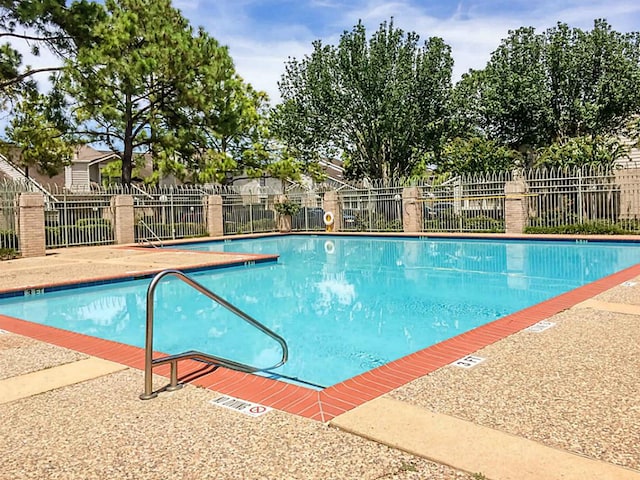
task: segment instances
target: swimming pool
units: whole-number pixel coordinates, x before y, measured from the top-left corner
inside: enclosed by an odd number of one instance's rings
[[[320,387],[326,387],[546,299],[640,262],[640,246],[634,244],[466,240],[288,236],[178,246],[187,249],[281,254],[278,263],[194,273],[192,277],[285,337],[290,345],[290,361],[275,373]],[[155,348],[170,354],[194,348],[265,368],[277,362],[280,352],[276,344],[246,327],[242,322],[180,283],[167,278],[157,289]],[[36,296],[0,300],[0,313],[138,346],[144,344],[144,317],[145,293],[149,278],[110,285],[94,286]]]

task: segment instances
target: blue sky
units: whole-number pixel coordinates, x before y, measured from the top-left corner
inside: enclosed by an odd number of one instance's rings
[[[454,59],[454,81],[470,68],[483,68],[492,52],[509,31],[522,26],[532,26],[541,32],[559,22],[589,30],[595,18],[606,18],[615,30],[622,32],[640,31],[640,0],[402,0],[391,1],[371,0],[174,0],[174,5],[196,26],[201,25],[223,44],[228,46],[239,73],[255,87],[268,93],[274,103],[279,100],[277,83],[284,71],[284,66],[288,57],[301,58],[310,52],[312,40],[321,39],[324,43],[335,44],[344,30],[349,30],[361,19],[370,33],[376,30],[380,23],[393,17],[396,26],[406,31],[415,31],[423,39],[433,36],[440,36],[451,46]]]
[[[360,18],[371,34],[381,23],[393,17],[396,26],[406,31],[415,31],[424,40],[431,36],[440,36],[451,46],[454,59],[454,81],[471,68],[482,69],[492,53],[509,31],[524,26],[532,26],[541,32],[561,21],[575,27],[590,29],[595,18],[606,18],[615,30],[622,32],[640,31],[640,0],[397,0],[393,1],[367,0],[173,0],[173,4],[190,20],[193,26],[202,26],[223,44],[228,46],[239,73],[256,88],[267,92],[274,104],[279,101],[278,82],[285,69],[285,63],[289,57],[301,58],[311,52],[312,41],[319,39],[328,44],[336,44],[344,30],[351,30]],[[27,45],[15,45],[25,54],[25,61],[34,67],[47,66],[58,63],[44,48],[40,57],[30,57]],[[45,89],[45,75],[38,78]],[[0,131],[4,122],[0,113]]]

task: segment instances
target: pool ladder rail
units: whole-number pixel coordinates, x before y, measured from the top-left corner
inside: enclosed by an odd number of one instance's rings
[[[168,269],[157,274],[152,280],[147,290],[146,299],[146,331],[145,354],[145,378],[144,393],[140,395],[140,399],[145,400],[154,398],[158,395],[158,391],[153,391],[153,382],[152,375],[154,367],[169,363],[171,364],[170,379],[169,385],[160,390],[173,391],[183,387],[178,382],[178,375],[177,366],[179,360],[194,359],[206,362],[247,373],[255,373],[264,369],[197,351],[192,350],[176,354],[153,359],[154,296],[157,285],[164,277],[173,276],[179,279],[216,302],[279,343],[282,349],[282,357],[280,361],[269,369],[280,367],[288,361],[288,347],[286,341],[280,336],[244,312],[178,270]]]
[[[152,239],[150,239],[146,236],[140,238],[138,243],[146,243],[155,248],[163,247],[164,246],[162,241],[156,233],[143,219],[139,219],[138,224],[144,228],[151,235]],[[157,243],[157,244],[152,241],[153,238]]]

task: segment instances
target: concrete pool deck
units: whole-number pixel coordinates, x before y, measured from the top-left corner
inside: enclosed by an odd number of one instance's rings
[[[630,271],[613,279],[593,300],[570,304],[548,318],[555,326],[539,333],[520,331],[479,349],[471,344],[467,352],[487,359],[469,370],[445,365],[335,418],[328,424],[274,410],[256,419],[209,404],[217,395],[215,381],[206,389],[189,387],[144,403],[136,398],[142,387],[142,373],[130,367],[0,404],[0,437],[6,440],[0,452],[0,478],[138,478],[257,478],[473,478],[468,473],[483,473],[489,478],[525,478],[524,471],[539,472],[537,478],[640,478],[640,388],[638,384],[640,334],[640,286],[636,285],[640,272]],[[0,290],[121,275],[167,267],[182,268],[230,259],[192,254],[130,250],[117,247],[92,247],[59,251],[42,259],[21,259],[0,263]],[[27,374],[88,360],[88,355],[10,333],[0,336],[0,387]],[[437,422],[461,441],[443,454],[429,447],[431,429]],[[552,461],[543,455],[509,457],[503,445],[525,445],[524,450],[551,452],[557,477],[542,474]],[[471,443],[460,428],[461,422],[479,433]],[[573,464],[586,458],[596,466],[586,473]],[[387,448],[380,441],[415,454]],[[393,433],[396,420],[405,426]],[[158,387],[167,381],[157,376]],[[359,434],[354,436],[331,425]]]

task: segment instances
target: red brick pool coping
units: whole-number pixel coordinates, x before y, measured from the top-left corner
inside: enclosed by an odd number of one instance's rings
[[[640,275],[640,264],[638,264],[528,308],[519,311],[432,346],[419,351],[320,391],[219,367],[214,367],[190,360],[179,362],[179,376],[181,381],[315,420],[326,422],[339,415],[422,376],[426,375],[480,349],[571,307],[602,292]],[[144,349],[0,315],[0,328],[18,334],[139,369],[144,369]],[[169,377],[169,367],[165,365],[154,369],[154,373]]]

